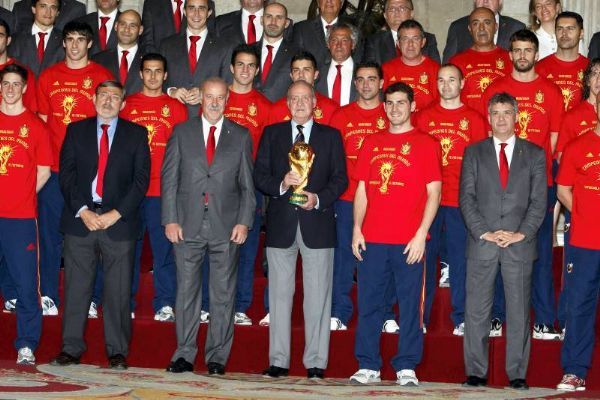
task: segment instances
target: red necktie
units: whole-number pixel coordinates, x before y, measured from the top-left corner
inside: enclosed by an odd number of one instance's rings
[[[39,40],[37,50],[37,54],[40,64],[42,63],[45,49],[45,36],[48,34],[44,32],[38,32],[39,38]]]
[[[99,43],[101,50],[105,50],[107,42],[107,22],[109,21],[110,17],[102,16],[104,17],[100,17],[101,23],[101,25],[99,29]]]
[[[508,181],[509,173],[509,167],[508,160],[506,155],[505,150],[507,143],[500,143],[501,148],[499,155],[499,169],[500,181],[503,189],[505,189],[507,185]]]
[[[105,171],[106,168],[109,150],[109,143],[108,134],[109,124],[101,124],[102,134],[99,148],[98,167],[96,188],[96,192],[101,198],[103,195],[103,183]]]
[[[335,79],[332,90],[332,100],[339,104],[341,103],[341,88],[342,80],[341,71],[342,65],[337,64],[336,67],[337,71]]]
[[[128,66],[127,55],[130,53],[126,50],[123,50],[121,59],[120,64],[120,72],[119,70],[120,76],[120,84],[125,85],[128,73]]]
[[[191,72],[194,73],[197,63],[198,59],[197,54],[197,50],[196,43],[200,40],[201,36],[190,36],[190,47],[188,55],[189,63]]]
[[[215,136],[216,126],[211,126],[209,130],[209,135],[207,139],[206,146],[206,155],[207,161],[209,168],[212,163],[214,156],[215,152],[216,144]],[[209,196],[208,198],[208,193],[205,192],[205,204],[208,204]]]
[[[273,46],[271,45],[266,45],[268,52],[263,66],[261,79],[263,83],[264,84],[267,78],[272,65],[273,57]]]
[[[247,29],[247,44],[252,44],[256,42],[256,29],[254,23],[254,21],[256,17],[255,15],[249,15],[249,19]]]
[[[173,15],[175,29],[176,33],[179,33],[181,25],[182,20],[182,16],[181,9],[182,0],[174,0],[176,3],[176,9]]]

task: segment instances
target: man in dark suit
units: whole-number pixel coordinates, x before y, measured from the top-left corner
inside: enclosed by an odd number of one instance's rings
[[[591,60],[600,57],[600,32],[596,32],[592,37],[590,42],[588,54],[588,58]]]
[[[143,84],[139,73],[142,58],[145,52],[141,47],[138,40],[143,31],[142,21],[140,15],[134,10],[127,10],[119,14],[114,28],[117,35],[118,43],[116,49],[108,49],[93,56],[92,59],[105,67],[112,72],[116,80],[120,82],[125,88],[126,94],[132,94],[141,91]]]
[[[66,23],[86,15],[86,8],[85,4],[77,0],[61,0],[59,8],[60,10],[55,22],[55,27],[62,30]],[[13,10],[16,22],[16,28],[19,30],[25,29],[34,22],[34,16],[32,9],[35,5],[35,0],[21,0],[14,3]]]
[[[295,282],[296,259],[299,251],[303,259],[303,268],[305,343],[303,362],[309,378],[323,378],[328,361],[331,305],[331,292],[333,269],[333,249],[336,244],[335,219],[333,205],[348,185],[343,146],[339,130],[314,122],[312,113],[316,103],[314,89],[309,83],[299,80],[291,85],[287,94],[287,101],[292,117],[291,121],[271,125],[265,128],[258,150],[255,167],[254,178],[257,188],[269,197],[266,244],[269,267],[269,296],[270,318],[269,347],[269,367],[263,374],[273,377],[286,376],[289,370],[290,354],[291,315]],[[307,202],[295,206],[289,202],[293,186],[301,184],[303,177],[291,170],[288,154],[294,142],[305,142],[313,149],[314,157],[308,176],[308,184],[303,192],[307,197]]]
[[[215,21],[216,34],[235,45],[244,43],[248,44],[252,44],[261,39],[263,32],[263,27],[260,21],[264,12],[263,5],[265,0],[241,0],[241,9],[219,16]]]
[[[509,51],[510,45],[510,38],[513,33],[521,29],[525,29],[525,25],[521,22],[513,18],[501,15],[499,13],[502,7],[502,0],[474,0],[474,8],[482,7],[486,7],[492,10],[495,15],[498,28],[495,38],[496,45]],[[461,52],[469,48],[473,45],[473,40],[468,28],[469,24],[469,14],[452,22],[448,30],[447,40],[443,55],[443,63],[447,63],[454,54]]]
[[[33,4],[34,23],[24,28],[14,35],[11,45],[9,49],[9,54],[17,59],[32,70],[36,77],[46,68],[58,62],[63,60],[65,55],[62,43],[62,31],[57,28],[55,23],[60,10],[61,0],[33,0]]]
[[[506,297],[507,331],[506,370],[512,388],[523,390],[528,388],[525,379],[528,365],[530,348],[530,302],[533,262],[537,257],[536,235],[546,215],[546,164],[544,150],[530,142],[516,137],[514,128],[518,113],[517,101],[509,94],[502,92],[491,97],[488,103],[488,118],[491,126],[492,136],[467,148],[463,159],[459,202],[467,229],[467,265],[464,352],[467,379],[464,386],[485,386],[487,382],[488,366],[488,338],[496,274],[501,271]]]
[[[374,61],[381,65],[399,55],[400,51],[397,45],[397,31],[401,23],[408,19],[414,19],[414,8],[412,0],[387,0],[385,5],[384,16],[387,26],[382,30],[373,34],[366,38],[363,60]],[[439,52],[435,35],[428,32],[424,32],[426,41],[425,46],[422,51],[424,55],[439,63],[441,62]]]
[[[161,176],[162,220],[167,238],[174,244],[177,273],[176,324],[178,346],[166,371],[177,373],[192,371],[197,352],[197,340],[201,311],[201,269],[204,257],[208,255],[210,262],[210,278],[209,287],[211,306],[211,316],[205,347],[205,358],[209,374],[223,375],[233,341],[234,313],[238,261],[240,245],[244,243],[253,223],[256,204],[252,173],[252,140],[248,130],[223,117],[228,94],[227,83],[219,78],[208,78],[201,87],[202,116],[194,116],[184,123],[177,125],[167,145]]]
[[[60,226],[65,235],[64,245],[65,273],[65,300],[63,322],[63,340],[61,353],[52,361],[53,365],[65,366],[78,363],[86,348],[84,333],[97,265],[101,256],[104,274],[104,333],[110,369],[124,369],[128,368],[126,360],[131,333],[130,292],[136,239],[140,233],[139,208],[148,187],[150,170],[150,158],[146,129],[117,116],[124,105],[124,89],[117,81],[104,81],[98,85],[94,99],[97,116],[70,124],[61,150],[59,180],[65,203]]]
[[[114,49],[117,45],[117,36],[114,27],[120,13],[118,9],[120,0],[96,0],[97,11],[88,14],[80,18],[79,21],[87,23],[92,28],[93,34],[93,40],[91,49],[89,51],[90,57],[107,49]]]

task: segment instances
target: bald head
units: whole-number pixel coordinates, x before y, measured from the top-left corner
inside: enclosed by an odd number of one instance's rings
[[[134,46],[138,41],[139,36],[142,34],[143,30],[140,14],[136,11],[131,9],[120,13],[114,28],[116,32],[119,45],[126,49]]]
[[[483,7],[477,7],[470,13],[468,29],[473,39],[473,49],[477,51],[487,51],[492,50],[495,46],[494,41],[494,37],[497,29],[497,25],[494,13],[489,8]]]

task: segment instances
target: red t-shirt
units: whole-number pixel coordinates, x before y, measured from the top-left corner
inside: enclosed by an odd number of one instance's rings
[[[15,63],[27,70],[27,88],[23,96],[23,105],[29,110],[35,113],[38,112],[38,106],[36,92],[36,80],[33,71],[27,66],[17,62],[14,58],[10,58],[5,64],[0,64],[0,71],[6,66]],[[1,90],[0,93],[0,100],[1,98]]]
[[[253,146],[253,156],[256,157],[256,153],[264,127],[268,125],[271,103],[264,95],[253,89],[249,93],[243,94],[236,93],[230,90],[224,116],[240,125],[246,127],[249,131],[252,138]]]
[[[573,199],[571,212],[570,245],[589,249],[600,250],[600,236],[597,231],[600,224],[600,137],[594,132],[589,132],[569,142],[562,157],[556,182],[562,186],[573,186]]]
[[[581,55],[573,62],[561,61],[554,53],[539,61],[536,65],[536,71],[542,76],[559,86],[562,94],[563,102],[563,108],[566,112],[571,109],[582,101],[583,79],[584,72],[589,62],[587,58]]]
[[[380,133],[367,136],[362,147],[355,170],[355,180],[365,182],[368,202],[366,214],[362,226],[362,232],[367,242],[390,244],[407,244],[414,236],[422,220],[427,198],[426,185],[432,181],[442,181],[440,146],[433,138],[416,129],[402,134]]]
[[[329,125],[333,114],[340,106],[335,102],[327,97],[315,91],[316,105],[313,114],[313,119],[320,124]],[[287,98],[284,97],[272,104],[270,113],[269,124],[284,122],[291,120],[291,116],[287,104]]]
[[[556,149],[556,153],[560,153],[563,152],[567,144],[573,139],[593,130],[597,124],[597,114],[594,106],[587,101],[583,101],[574,107],[564,115],[560,130]]]
[[[357,184],[354,172],[359,153],[366,136],[387,130],[388,125],[388,121],[382,104],[375,108],[370,110],[363,109],[355,102],[354,102],[340,108],[333,116],[331,125],[341,132],[346,156],[346,164],[349,181],[347,190],[341,195],[340,199],[353,202]]]
[[[146,127],[148,134],[148,141],[150,148],[151,162],[150,181],[146,196],[160,196],[160,179],[161,169],[164,158],[167,143],[175,125],[184,121],[187,119],[187,107],[175,99],[171,98],[165,94],[157,97],[149,97],[140,92],[127,97],[124,109],[120,113],[121,117],[130,121]]]
[[[518,103],[518,117],[515,126],[515,132],[518,137],[525,139],[545,149],[546,150],[548,186],[553,186],[551,169],[553,156],[551,148],[550,137],[550,132],[559,132],[563,113],[563,105],[561,91],[555,84],[540,76],[530,82],[519,82],[510,75],[504,78],[496,80],[484,93],[484,100],[480,106],[485,107],[481,111],[487,115],[487,105],[490,98],[497,93],[506,92],[515,97]]]
[[[450,59],[450,63],[456,65],[462,72],[465,79],[465,85],[461,92],[461,98],[463,102],[474,109],[479,110],[482,96],[487,87],[498,78],[502,78],[508,75],[512,72],[512,62],[507,51],[499,47],[490,51],[476,51],[472,49],[468,49],[454,56]]]
[[[51,166],[53,161],[49,138],[49,133],[44,122],[37,117],[33,112],[26,110],[17,116],[7,115],[0,112],[0,217],[7,218],[37,218],[37,197],[36,193],[37,173],[37,166]]]
[[[441,204],[445,206],[458,207],[459,193],[459,183],[462,165],[462,161],[465,148],[469,145],[488,137],[484,119],[478,112],[469,107],[464,105],[454,110],[445,109],[439,103],[430,106],[417,114],[415,118],[416,128],[433,136],[440,145],[442,157],[442,193]]]
[[[57,63],[42,72],[39,77],[37,89],[38,110],[39,114],[48,116],[48,125],[51,131],[51,141],[55,163],[52,167],[52,171],[58,171],[60,149],[63,142],[67,126],[71,122],[78,121],[96,115],[93,99],[97,85],[106,80],[114,80],[110,71],[98,64],[90,61],[88,65],[80,69],[69,69],[64,62]]]
[[[437,74],[440,66],[434,61],[427,57],[419,65],[411,66],[405,64],[400,57],[396,57],[391,60],[383,64],[384,83],[383,90],[392,84],[399,82],[403,82],[409,85],[413,89],[416,106],[417,111],[426,107],[431,103],[438,98],[437,85]]]

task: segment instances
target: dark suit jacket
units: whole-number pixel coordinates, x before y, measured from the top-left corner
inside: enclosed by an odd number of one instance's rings
[[[44,52],[44,57],[41,64],[38,59],[37,54],[36,38],[31,33],[31,25],[30,25],[13,36],[9,50],[9,55],[17,59],[21,63],[29,67],[34,73],[36,77],[45,69],[65,59],[65,55],[64,48],[62,44],[62,33],[58,28],[54,27],[50,36]]]
[[[391,31],[386,29],[375,33],[366,38],[363,56],[363,61],[375,61],[381,65],[397,56],[396,55],[396,48]],[[426,43],[423,49],[423,54],[428,57],[439,63],[441,63],[440,55],[437,46],[437,41],[435,35],[427,32],[425,32]]]
[[[543,149],[525,140],[517,138],[511,162],[507,188],[503,190],[500,183],[498,165],[492,137],[467,147],[464,156],[460,184],[460,206],[469,235],[467,235],[467,258],[474,260],[494,260],[502,256],[504,260],[522,262],[534,261],[537,257],[536,236],[546,214],[547,192],[546,167],[545,153]],[[523,233],[526,239],[503,249],[492,243],[479,238],[486,232],[494,232],[498,230],[504,230]]]
[[[329,98],[331,98],[328,91],[328,86],[327,77],[329,69],[331,65],[331,59],[323,66],[319,73],[319,77],[315,85],[315,89],[320,93]],[[350,96],[350,103],[358,99],[358,94],[356,88],[353,81],[351,81]],[[356,66],[356,60],[355,63]]]
[[[308,248],[331,248],[336,246],[336,231],[333,204],[346,189],[348,182],[344,157],[344,151],[340,133],[337,129],[314,122],[310,136],[309,143],[315,154],[314,162],[309,176],[306,191],[316,193],[319,199],[319,209],[306,211],[289,203],[291,189],[280,196],[280,185],[286,173],[290,171],[288,153],[292,147],[292,131],[290,121],[267,126],[264,130],[258,150],[255,164],[254,179],[256,187],[270,198],[267,213],[266,246],[278,248],[287,248],[291,246],[295,238],[297,227],[299,223],[303,240]]]
[[[218,16],[215,21],[215,31],[218,36],[230,42],[234,46],[239,44],[246,43],[242,27],[242,10],[239,10]],[[290,20],[290,25],[284,30],[284,39],[291,41],[293,40],[293,21]],[[256,21],[255,24],[260,24],[260,21]],[[261,39],[257,37],[257,42]]]
[[[472,37],[468,29],[469,16],[465,16],[452,22],[449,28],[446,45],[443,55],[443,62],[447,63],[452,56],[469,48],[473,45]],[[499,21],[497,45],[507,50],[509,49],[510,43],[509,41],[512,34],[518,30],[525,29],[525,25],[521,22],[510,17],[500,15]]]
[[[138,44],[138,50],[132,63],[129,67],[125,88],[127,94],[133,94],[142,90],[143,85],[140,73],[141,59],[145,53],[143,48]],[[92,57],[93,61],[97,62],[109,70],[117,81],[120,81],[120,61],[117,48],[113,49],[108,49],[97,54]]]
[[[87,23],[92,28],[93,34],[93,41],[92,46],[89,51],[89,56],[92,56],[102,51],[102,50],[99,44],[99,29],[98,12],[94,12],[86,15],[80,18],[79,17],[79,21]],[[106,46],[105,50],[110,49],[116,49],[118,42],[116,32],[114,29],[115,25],[113,23],[113,28],[108,33],[108,37]],[[120,14],[118,10],[115,19],[115,24]]]
[[[208,214],[213,238],[217,240],[228,240],[235,225],[240,224],[252,227],[256,205],[255,192],[252,177],[252,139],[247,129],[225,118],[212,163],[208,166],[203,135],[201,116],[194,116],[185,122],[176,126],[167,144],[166,152],[161,174],[161,184],[162,224],[178,223],[182,228],[185,239],[191,239],[200,234],[205,211],[201,204],[207,191],[209,195]]]
[[[298,50],[293,44],[284,38],[274,58],[268,77],[263,85],[260,72],[256,78],[254,83],[254,87],[261,92],[273,103],[286,95],[288,87],[292,83],[290,75],[290,63],[292,58]],[[258,53],[260,62],[262,55],[263,40],[259,40],[254,46]]]
[[[14,13],[3,7],[0,7],[0,19],[4,20],[8,25],[11,31],[11,35],[12,35],[17,32],[16,31],[16,19]]]
[[[600,57],[600,32],[596,32],[592,37],[590,42],[588,55],[588,59],[592,60],[596,58]]]
[[[111,239],[119,241],[136,239],[140,232],[140,223],[139,208],[148,188],[150,171],[150,156],[146,128],[119,118],[108,158],[104,179],[103,208],[107,210],[116,209],[123,217],[106,231]],[[93,117],[69,124],[60,155],[59,183],[65,202],[61,220],[61,228],[64,233],[79,236],[86,236],[89,232],[81,220],[74,215],[84,206],[93,207],[93,200],[91,191],[92,183],[97,174],[98,160],[97,119]]]
[[[62,30],[66,24],[71,21],[86,15],[86,6],[82,2],[75,0],[61,0],[61,9],[55,21],[55,27]],[[13,13],[15,14],[17,30],[21,31],[32,24],[35,19],[31,10],[32,4],[32,0],[20,0],[13,5]]]

